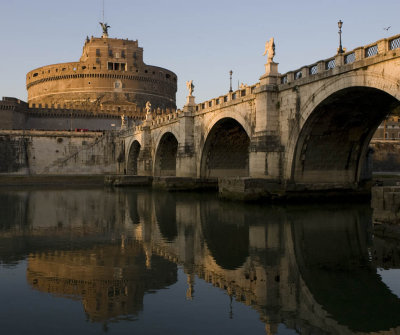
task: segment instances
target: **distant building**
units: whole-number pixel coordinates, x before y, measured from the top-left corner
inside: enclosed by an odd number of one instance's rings
[[[26,85],[28,93],[28,103],[15,98],[5,97],[0,103],[0,129],[30,129],[59,130],[82,129],[98,130],[117,129],[121,124],[121,117],[125,117],[129,126],[144,119],[146,102],[150,101],[152,108],[161,112],[168,112],[176,109],[177,76],[169,70],[159,67],[146,65],[143,60],[143,48],[138,46],[138,41],[123,39],[108,38],[108,34],[103,32],[103,36],[99,38],[93,37],[86,39],[79,62],[62,63],[40,67],[29,72],[26,77]]]
[[[396,140],[400,139],[400,116],[388,116],[379,126],[373,137],[373,139],[381,139]]]

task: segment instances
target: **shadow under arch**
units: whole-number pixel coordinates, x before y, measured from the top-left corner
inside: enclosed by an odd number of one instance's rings
[[[307,288],[316,303],[320,305],[337,323],[357,332],[376,332],[398,327],[400,323],[398,312],[400,308],[400,299],[391,292],[371,265],[369,257],[369,238],[370,216],[366,211],[366,207],[348,208],[339,210],[334,206],[325,206],[310,212],[309,208],[292,211],[290,217],[295,257],[299,272]]]
[[[178,142],[175,136],[170,132],[166,132],[161,138],[156,152],[154,168],[154,176],[176,176],[176,162],[178,146]]]
[[[292,164],[292,180],[296,183],[357,183],[363,180],[363,163],[368,151],[368,145],[374,133],[379,125],[388,114],[400,106],[400,102],[390,94],[376,88],[356,86],[343,89],[332,94],[318,105],[312,112],[301,130],[297,140],[294,157]]]
[[[201,225],[203,237],[212,256],[217,264],[224,269],[229,270],[234,270],[242,266],[249,256],[249,226],[243,211],[237,204],[216,202],[202,202],[200,209]]]
[[[136,139],[132,144],[129,151],[127,163],[127,174],[130,175],[137,175],[138,173],[138,159],[140,151],[141,145]]]
[[[212,177],[224,177],[237,176],[244,177],[249,175],[249,153],[250,139],[242,125],[234,119],[229,117],[218,120],[209,133],[204,145],[201,158],[200,173],[201,177],[205,178]]]

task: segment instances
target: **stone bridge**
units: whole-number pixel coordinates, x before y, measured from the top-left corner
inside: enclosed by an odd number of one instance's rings
[[[281,191],[362,190],[368,189],[366,181],[370,179],[367,166],[370,139],[384,118],[400,106],[400,34],[306,66],[284,74],[278,73],[278,64],[273,62],[266,63],[266,72],[257,83],[204,102],[196,104],[193,96],[189,95],[184,109],[168,114],[149,113],[142,125],[121,132],[125,147],[125,170],[126,174],[159,177],[167,176],[201,178],[219,178],[220,186],[243,191],[249,182],[254,190],[254,182],[265,189]]]

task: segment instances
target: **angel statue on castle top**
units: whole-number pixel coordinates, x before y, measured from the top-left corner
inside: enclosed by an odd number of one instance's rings
[[[275,55],[275,48],[274,39],[273,37],[268,41],[266,42],[265,46],[265,50],[263,56],[265,56],[268,52],[267,60],[267,64],[271,62],[272,63],[273,63],[273,59]]]
[[[108,23],[99,22],[99,23],[101,26],[103,30],[103,36],[108,36],[108,28],[112,27],[107,24]]]

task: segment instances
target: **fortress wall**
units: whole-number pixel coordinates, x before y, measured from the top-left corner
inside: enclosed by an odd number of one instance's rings
[[[74,116],[73,118],[67,117],[38,117],[30,116],[25,127],[23,127],[27,129],[46,130],[65,130],[86,129],[94,131],[101,130],[115,130],[120,129],[121,125],[121,118],[117,116],[113,118],[102,117],[92,118],[81,118]],[[133,124],[133,121],[129,122]]]
[[[25,127],[26,118],[26,114],[23,112],[10,109],[8,110],[1,110],[0,113],[0,129],[24,129]]]
[[[43,174],[61,175],[70,174],[75,175],[116,173],[119,167],[120,154],[123,150],[118,142],[115,141],[112,134],[105,135],[99,132],[78,133],[49,131],[0,131],[0,174],[38,175]]]

